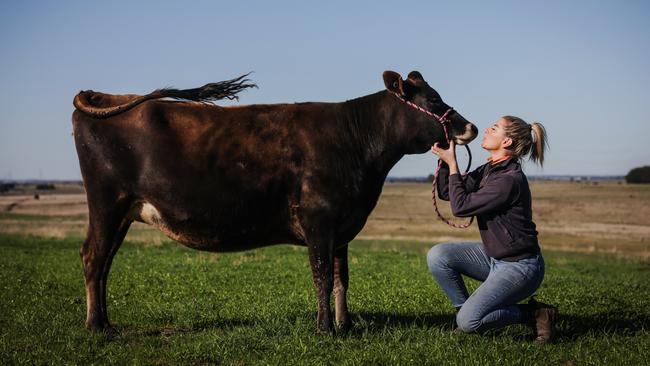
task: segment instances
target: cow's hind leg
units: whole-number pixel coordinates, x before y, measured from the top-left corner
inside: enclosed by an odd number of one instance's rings
[[[124,218],[117,230],[115,238],[112,243],[109,255],[104,265],[104,270],[102,271],[102,275],[100,283],[101,289],[101,296],[100,296],[103,319],[103,325],[105,329],[111,327],[108,319],[106,302],[107,294],[107,284],[108,276],[112,263],[112,261],[119,248],[123,242],[132,221]]]
[[[81,261],[84,269],[87,311],[86,328],[98,331],[110,328],[106,306],[106,290],[108,273],[114,256],[119,248],[128,230],[130,223],[127,214],[129,206],[126,199],[110,200],[98,200],[89,195],[89,226],[87,236],[80,250]]]
[[[334,254],[334,285],[333,289],[335,300],[335,313],[337,332],[344,333],[348,331],[352,325],[348,311],[346,295],[349,281],[348,264],[348,244],[335,249]]]
[[[314,284],[316,289],[318,307],[317,320],[317,331],[320,333],[332,333],[332,324],[330,302],[334,279],[333,278],[333,242],[330,236],[323,236],[315,238],[308,243],[308,248]]]

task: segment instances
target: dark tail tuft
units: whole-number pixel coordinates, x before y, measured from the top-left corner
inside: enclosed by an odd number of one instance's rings
[[[182,100],[186,100],[200,102],[210,102],[223,99],[238,100],[238,93],[249,88],[257,88],[257,85],[251,82],[251,80],[246,78],[250,73],[245,74],[233,79],[214,83],[210,83],[198,88],[181,90],[168,88],[158,90],[151,94],[158,94],[162,97],[167,97]]]
[[[177,89],[160,89],[146,95],[133,98],[123,104],[111,106],[95,106],[93,100],[95,93],[91,91],[81,92],[74,97],[73,104],[77,109],[96,118],[107,118],[124,112],[148,100],[152,100],[162,98],[169,98],[199,102],[205,103],[226,98],[232,100],[234,99],[239,100],[237,94],[247,88],[258,87],[247,78],[250,73],[238,77],[230,80],[207,84],[199,88],[181,90]]]

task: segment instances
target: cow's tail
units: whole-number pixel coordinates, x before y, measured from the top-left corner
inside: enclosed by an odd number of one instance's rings
[[[73,105],[79,110],[96,118],[107,118],[124,112],[148,100],[164,98],[171,98],[179,100],[185,100],[205,103],[223,99],[238,100],[238,93],[248,88],[256,87],[258,86],[246,78],[250,73],[248,73],[233,79],[214,83],[210,83],[198,88],[181,90],[177,89],[168,88],[156,90],[149,94],[142,96],[138,96],[128,102],[119,105],[106,107],[93,105],[93,97],[97,94],[92,91],[82,91],[76,95],[73,101]]]

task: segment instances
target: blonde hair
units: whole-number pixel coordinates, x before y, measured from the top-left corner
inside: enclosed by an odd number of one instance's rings
[[[502,118],[510,123],[505,124],[505,133],[507,137],[511,138],[513,142],[508,148],[513,156],[520,159],[528,155],[530,160],[543,166],[545,152],[548,148],[547,135],[545,128],[541,123],[537,122],[529,124],[520,118],[512,116],[503,116]]]

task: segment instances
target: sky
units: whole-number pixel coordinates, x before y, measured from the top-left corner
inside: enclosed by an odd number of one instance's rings
[[[543,170],[527,162],[523,168],[530,175],[624,175],[632,168],[650,164],[650,8],[650,1],[456,1],[452,2],[340,1],[138,1],[3,1],[0,5],[0,179],[81,179],[71,131],[72,99],[78,91],[88,89],[117,94],[145,94],[162,87],[190,88],[252,72],[251,77],[260,88],[242,92],[239,102],[224,102],[220,105],[316,101],[340,102],[383,90],[382,72],[391,69],[405,75],[417,69],[448,104],[477,125],[481,134],[471,145],[476,166],[484,162],[488,154],[480,148],[482,131],[503,115],[516,115],[530,122],[541,121],[548,131],[550,147]],[[391,171],[389,176],[426,176],[434,171],[436,161],[431,153],[405,156]],[[464,165],[465,151],[458,149],[459,161]]]

